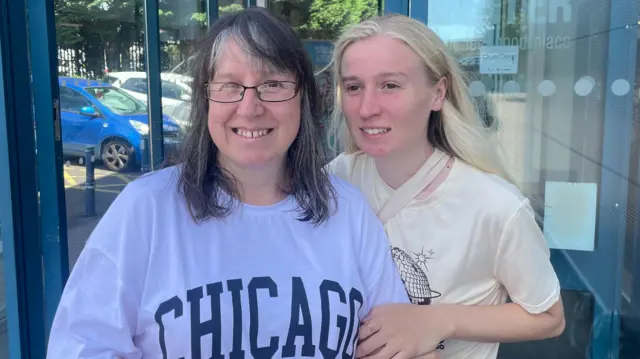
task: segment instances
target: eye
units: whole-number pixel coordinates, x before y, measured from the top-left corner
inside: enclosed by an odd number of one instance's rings
[[[355,92],[361,89],[361,88],[359,85],[355,84],[348,84],[344,85],[346,92]]]
[[[384,89],[388,90],[392,90],[401,88],[401,86],[397,84],[393,83],[386,83],[381,87]]]
[[[242,87],[234,83],[214,83],[210,85],[210,89],[217,92],[233,92],[242,91]]]
[[[280,93],[289,93],[295,90],[295,84],[290,82],[278,81],[268,81],[258,87],[258,91],[262,94],[266,94],[269,93],[273,94]]]
[[[267,88],[274,89],[278,89],[283,88],[285,87],[283,83],[278,81],[271,81],[266,83],[263,85]]]

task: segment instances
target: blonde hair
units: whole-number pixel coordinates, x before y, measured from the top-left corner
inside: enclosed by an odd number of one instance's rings
[[[351,153],[359,150],[348,130],[341,102],[342,89],[341,74],[341,63],[345,52],[350,45],[360,40],[379,35],[386,35],[401,41],[411,48],[423,61],[432,85],[437,83],[441,78],[446,77],[447,87],[444,104],[441,111],[431,113],[426,135],[429,142],[435,147],[485,172],[497,175],[510,182],[515,184],[508,172],[496,136],[496,130],[485,126],[477,109],[469,94],[465,79],[456,59],[450,55],[446,46],[439,36],[421,22],[403,15],[391,14],[371,18],[349,28],[342,34],[335,44],[332,62],[328,67],[333,67],[335,101],[332,116],[330,131],[339,142],[344,152]]]

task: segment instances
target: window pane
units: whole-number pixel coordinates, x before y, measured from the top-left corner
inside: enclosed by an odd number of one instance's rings
[[[126,185],[140,174],[142,135],[148,132],[144,31],[144,1],[90,2],[70,0],[56,3],[55,12],[57,37],[63,150],[65,157],[64,174],[67,209],[68,238],[70,266],[73,266],[90,233],[115,198]],[[89,146],[94,146],[95,202],[87,201],[87,163],[84,150]]]
[[[117,86],[128,92],[133,92],[137,94],[141,94],[145,95],[145,99],[148,92],[148,86],[146,77],[146,73],[141,73],[137,76],[141,77],[130,77],[126,79],[123,79],[119,82],[113,82]]]
[[[534,1],[514,0],[488,0],[470,1],[457,0],[447,2],[429,1],[428,23],[445,41],[461,66],[469,73],[469,89],[489,125],[495,124],[517,183],[530,198],[540,217],[548,244],[553,249],[552,260],[561,279],[567,327],[561,338],[549,341],[501,345],[500,358],[533,358],[544,357],[581,358],[590,357],[594,346],[611,345],[605,340],[594,342],[595,335],[606,337],[613,332],[608,318],[621,314],[620,354],[612,352],[612,357],[637,358],[638,314],[640,310],[640,294],[640,268],[638,204],[638,128],[630,126],[632,114],[620,105],[634,92],[634,122],[638,122],[638,88],[630,78],[610,77],[616,67],[626,68],[633,57],[631,70],[638,74],[638,54],[623,51],[611,57],[611,51],[622,41],[634,41],[638,33],[637,13],[627,17],[629,21],[613,22],[622,7],[637,10],[637,2],[613,0]],[[624,153],[631,153],[630,172],[621,174],[606,166],[605,133],[612,131],[619,134],[633,132],[631,144],[622,136],[612,150],[626,160]],[[616,210],[605,205],[609,198],[619,196],[618,189],[628,193],[627,203],[615,203],[615,207],[626,205],[626,245],[618,245],[616,228],[610,228],[610,234],[602,235],[602,228],[618,221]],[[602,264],[620,261],[609,253],[625,253],[623,274]],[[622,306],[613,303],[622,289]],[[619,180],[625,188],[609,189]],[[625,37],[623,31],[632,31],[632,37]]]
[[[161,63],[162,97],[162,106],[163,114],[169,117],[178,124],[183,132],[187,129],[189,122],[189,116],[191,97],[191,74],[189,73],[194,45],[207,32],[207,19],[205,2],[194,0],[187,0],[178,2],[160,2],[160,19]],[[174,146],[166,146],[169,158],[175,154]],[[171,139],[172,144],[176,139]]]
[[[227,13],[241,10],[245,7],[243,5],[245,0],[218,0],[218,6],[219,16],[221,16]]]
[[[325,129],[328,129],[329,119],[329,112],[333,105],[333,97],[331,69],[326,67],[330,64],[333,47],[333,43],[345,28],[371,16],[378,14],[380,2],[376,0],[335,1],[337,2],[321,1],[308,2],[308,5],[302,6],[300,1],[290,0],[273,0],[267,2],[267,7],[274,13],[289,23],[303,40],[306,49],[314,64],[314,69],[316,73],[316,81],[322,97],[323,120],[325,124]],[[330,160],[339,152],[335,139],[330,137],[326,130],[326,140],[330,146],[328,155]],[[340,14],[340,16],[330,16],[326,14]]]
[[[147,107],[143,103],[127,93],[124,90],[112,87],[93,87],[87,89],[88,94],[94,97],[104,106],[109,110],[120,115],[133,115],[145,113]]]

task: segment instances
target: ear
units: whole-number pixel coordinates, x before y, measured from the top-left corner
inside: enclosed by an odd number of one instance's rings
[[[442,77],[434,86],[435,95],[431,109],[433,111],[441,111],[444,105],[446,97],[448,82],[446,77]]]

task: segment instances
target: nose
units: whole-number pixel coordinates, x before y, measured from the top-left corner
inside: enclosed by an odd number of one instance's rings
[[[255,89],[246,89],[244,95],[243,99],[239,102],[237,110],[237,114],[240,116],[249,118],[259,116],[263,114],[264,110],[263,103],[259,98]]]
[[[375,88],[368,87],[362,92],[362,96],[360,108],[360,114],[361,118],[365,119],[376,115],[380,113],[380,107],[379,102],[377,96],[377,92]]]

